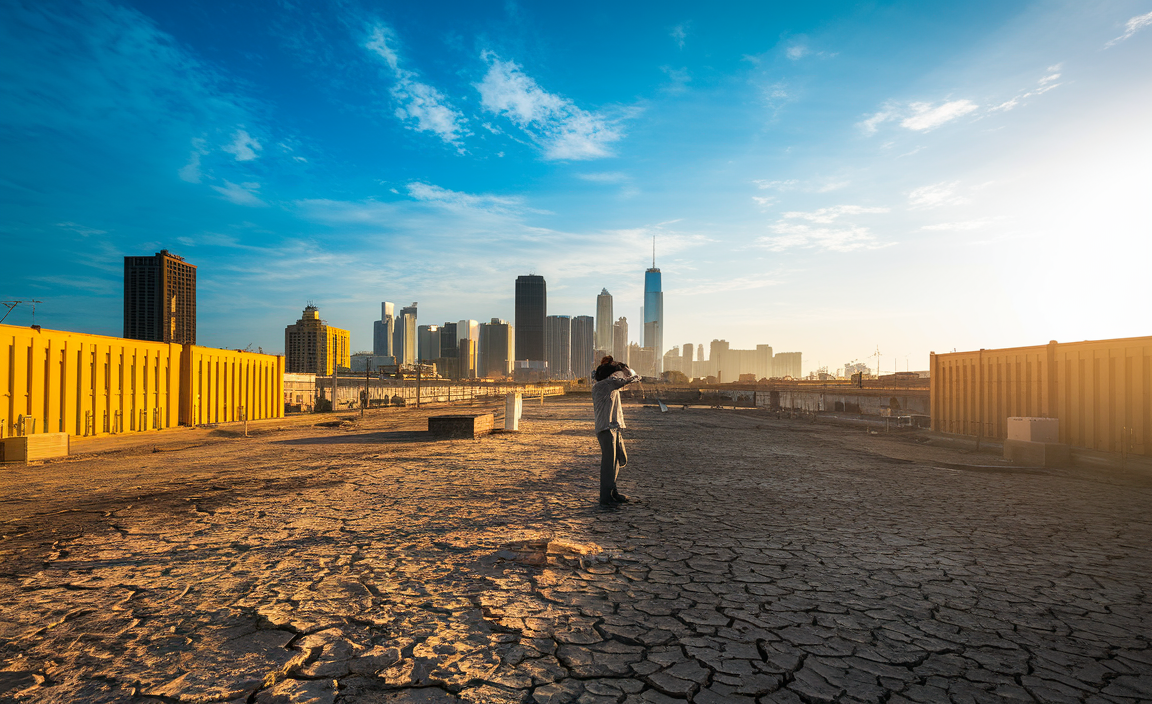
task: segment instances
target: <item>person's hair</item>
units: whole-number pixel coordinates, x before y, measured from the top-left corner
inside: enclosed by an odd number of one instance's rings
[[[612,355],[608,355],[603,357],[600,363],[601,366],[608,364],[610,364],[614,361]]]
[[[607,378],[617,371],[622,371],[627,370],[627,365],[621,362],[614,362],[610,356],[605,358],[606,361],[595,369],[594,377],[597,382]]]

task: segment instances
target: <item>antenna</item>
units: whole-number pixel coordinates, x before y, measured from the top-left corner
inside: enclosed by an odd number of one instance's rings
[[[652,268],[655,269],[655,248],[656,236],[657,235],[653,234],[653,251]]]

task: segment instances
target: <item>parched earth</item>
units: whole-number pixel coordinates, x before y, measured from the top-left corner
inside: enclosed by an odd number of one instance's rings
[[[0,472],[0,700],[22,702],[705,702],[1135,702],[1152,700],[1152,481],[1142,473],[1012,469],[993,458],[803,421],[770,419],[763,411],[628,407],[631,464],[622,474],[621,489],[636,500],[618,509],[601,509],[595,501],[598,454],[587,401],[572,399],[527,406],[522,433],[437,442],[418,432],[429,410],[382,412],[344,428],[264,427],[248,439],[219,431],[157,436],[155,443]]]

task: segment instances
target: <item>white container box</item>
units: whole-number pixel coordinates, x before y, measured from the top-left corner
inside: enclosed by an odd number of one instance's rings
[[[1031,417],[1009,417],[1007,421],[1007,440],[1046,443],[1058,443],[1059,420],[1055,418]]]

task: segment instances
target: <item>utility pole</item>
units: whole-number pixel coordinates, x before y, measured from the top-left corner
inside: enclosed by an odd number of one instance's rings
[[[416,408],[420,408],[421,374],[421,361],[418,357],[416,365]]]
[[[363,401],[361,405],[361,418],[363,418],[365,414],[365,409],[369,403],[370,395],[369,391],[370,385],[370,373],[372,358],[368,356],[367,360],[366,369],[365,386],[363,394]]]

